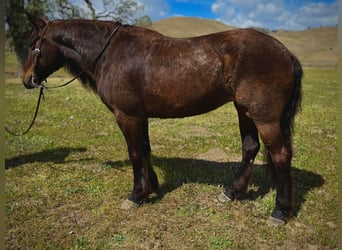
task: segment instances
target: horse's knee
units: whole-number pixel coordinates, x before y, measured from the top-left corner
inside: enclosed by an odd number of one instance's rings
[[[276,173],[280,173],[279,174],[283,173],[285,174],[290,172],[291,167],[292,151],[290,147],[283,146],[279,151],[274,152],[270,152],[272,162],[275,168]]]
[[[136,165],[140,165],[142,161],[142,154],[135,150],[130,150],[128,151],[130,160],[133,166]]]
[[[253,161],[260,148],[260,144],[258,140],[255,139],[250,136],[247,136],[243,141],[242,147],[243,159],[244,160]]]

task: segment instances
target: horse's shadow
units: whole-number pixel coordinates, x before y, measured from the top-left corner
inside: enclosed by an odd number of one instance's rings
[[[163,181],[160,188],[159,194],[151,200],[153,202],[162,199],[164,195],[180,187],[185,183],[203,183],[215,185],[224,186],[231,184],[234,174],[239,166],[240,162],[221,162],[206,160],[188,158],[168,157],[164,157],[152,156],[152,162],[158,169],[158,174],[162,175]],[[28,163],[40,162],[45,163],[51,162],[57,164],[69,163],[71,161],[84,161],[82,160],[66,160],[70,154],[81,152],[85,152],[87,149],[83,147],[75,148],[62,147],[60,148],[52,149],[30,154],[20,155],[9,159],[5,159],[5,169],[15,168]],[[312,189],[320,187],[324,184],[324,180],[322,176],[311,171],[300,169],[293,166],[292,169],[296,201],[296,205],[295,216],[305,201],[306,194]],[[254,188],[246,194],[246,199],[253,200],[266,195],[272,187],[270,184],[271,182],[266,170],[266,165],[262,164],[255,164],[253,171],[253,182]],[[121,169],[131,165],[128,159],[123,161],[108,161],[103,163],[113,168]]]
[[[59,147],[61,148],[50,149],[39,152],[28,154],[24,154],[16,156],[11,158],[5,159],[5,169],[10,169],[15,168],[28,163],[33,163],[37,162],[46,163],[51,162],[55,164],[63,164],[72,161],[77,161],[75,160],[67,160],[67,157],[71,154],[77,152],[85,152],[87,149],[84,147],[75,148],[65,147]]]
[[[173,158],[153,156],[152,159],[153,164],[159,169],[159,174],[162,175],[164,181],[161,185],[158,195],[150,200],[151,202],[155,202],[163,198],[168,193],[173,191],[181,186],[185,183],[202,183],[214,185],[225,186],[232,184],[233,177],[241,162],[220,162],[207,160],[187,158]],[[295,199],[295,216],[299,212],[302,205],[306,199],[306,194],[312,189],[320,187],[324,184],[324,180],[322,176],[311,171],[300,169],[292,165],[292,173],[294,185]],[[254,187],[247,192],[245,199],[255,200],[268,194],[273,187],[271,186],[272,181],[269,175],[266,164],[254,164],[252,182]],[[121,168],[130,164],[129,160],[123,161],[111,161],[105,163],[114,168]]]

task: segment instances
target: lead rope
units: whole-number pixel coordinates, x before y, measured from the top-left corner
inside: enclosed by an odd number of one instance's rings
[[[27,129],[22,133],[15,133],[10,130],[5,126],[5,130],[9,133],[14,136],[22,136],[28,133],[33,126],[35,121],[38,114],[40,103],[43,96],[43,100],[44,98],[44,92],[43,94],[44,86],[40,87],[40,91],[39,96],[36,107],[33,119],[32,119],[31,123]]]

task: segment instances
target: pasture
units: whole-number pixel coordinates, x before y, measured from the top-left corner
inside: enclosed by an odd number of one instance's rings
[[[132,189],[132,169],[128,159],[125,141],[112,115],[93,92],[85,89],[77,81],[64,88],[47,90],[35,125],[27,135],[20,137],[5,134],[5,211],[6,249],[13,249],[309,249],[337,249],[337,85],[335,69],[318,69],[304,68],[302,110],[296,118],[294,140],[293,176],[295,185],[296,206],[295,215],[286,226],[277,228],[266,225],[266,221],[274,205],[275,191],[271,189],[269,178],[263,164],[263,157],[260,152],[254,166],[253,179],[246,200],[223,204],[216,200],[224,185],[230,183],[239,163],[241,147],[237,115],[232,103],[204,115],[181,119],[150,119],[150,135],[152,151],[152,160],[161,185],[161,197],[152,196],[147,203],[135,210],[125,211],[120,209],[121,203]],[[38,96],[38,90],[26,90],[14,74],[6,74],[5,97],[5,125],[17,132],[25,130],[31,121]],[[48,79],[48,86],[57,85],[72,78],[61,71]],[[13,55],[7,54],[6,72],[14,72]]]

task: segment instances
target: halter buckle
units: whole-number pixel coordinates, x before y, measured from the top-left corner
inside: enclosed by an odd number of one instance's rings
[[[41,52],[39,48],[35,48],[34,51],[34,53],[37,57]]]

